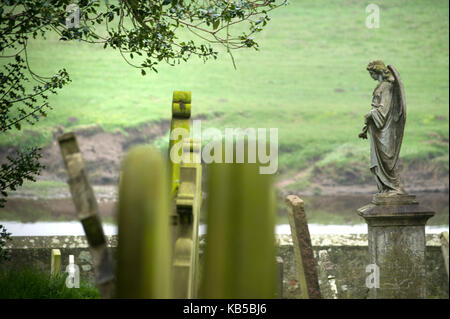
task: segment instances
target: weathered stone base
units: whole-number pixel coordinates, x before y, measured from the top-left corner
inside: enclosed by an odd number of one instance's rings
[[[376,194],[370,204],[358,209],[358,214],[364,218],[368,225],[368,240],[370,263],[373,267],[374,274],[378,279],[372,279],[372,286],[370,292],[370,298],[386,298],[390,299],[409,298],[426,298],[426,254],[425,225],[428,219],[434,216],[434,212],[420,205],[415,199],[415,195],[398,195],[392,196],[384,194]]]

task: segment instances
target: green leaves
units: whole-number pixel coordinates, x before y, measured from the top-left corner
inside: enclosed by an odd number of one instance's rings
[[[108,21],[111,22],[113,21],[114,17],[114,13],[112,12],[108,12]]]
[[[65,69],[60,70],[56,74],[49,78],[40,77],[33,73],[31,75],[34,80],[38,81],[39,84],[30,89],[25,86],[25,83],[30,81],[25,72],[28,72],[28,65],[25,60],[20,54],[16,54],[13,61],[3,65],[3,69],[0,78],[0,96],[2,97],[0,101],[0,132],[5,132],[16,127],[19,131],[22,127],[22,122],[26,122],[32,125],[38,121],[40,116],[46,116],[45,108],[52,108],[47,104],[48,97],[47,93],[56,93],[56,90],[61,88],[70,82],[69,75]]]
[[[12,240],[11,236],[10,238],[11,233],[8,233],[6,229],[3,225],[0,225],[0,263],[4,260],[9,260],[11,256],[10,257],[10,252],[6,250],[4,250],[5,245],[6,247],[7,242]]]
[[[253,34],[260,32],[270,19],[267,13],[287,2],[286,0],[270,1],[262,1],[244,0],[238,1],[222,0],[202,2],[195,1],[166,0],[155,2],[150,2],[134,0],[123,0],[116,6],[111,5],[101,16],[109,22],[113,21],[116,16],[120,17],[114,28],[109,28],[108,36],[104,41],[104,49],[108,46],[120,50],[123,57],[125,53],[135,61],[126,61],[132,66],[156,72],[158,63],[163,62],[173,65],[188,61],[192,56],[196,56],[206,61],[211,58],[216,59],[218,51],[215,47],[223,45],[231,55],[230,50],[251,47],[257,49],[258,45],[253,38]],[[179,28],[187,28],[191,33],[193,38],[187,43],[178,40],[176,35]],[[248,26],[244,36],[233,34],[239,23]],[[135,59],[136,55],[148,57],[144,59]],[[86,38],[92,38],[95,33],[91,32]]]
[[[220,20],[215,20],[213,23],[213,29],[216,30],[218,28],[220,24]]]
[[[80,0],[76,2],[76,10],[69,11],[68,6],[73,1],[63,0],[52,1],[42,0],[2,0],[0,8],[0,58],[10,60],[3,60],[0,76],[0,133],[14,128],[20,130],[25,122],[33,126],[42,117],[47,116],[47,110],[52,108],[47,102],[49,93],[54,94],[70,82],[69,76],[64,68],[51,77],[38,75],[29,68],[27,43],[29,38],[44,37],[47,32],[57,32],[61,41],[70,41],[75,40],[90,43],[100,43],[106,50],[108,46],[119,51],[128,64],[140,69],[143,77],[148,72],[158,72],[158,63],[173,65],[188,61],[191,57],[196,56],[204,61],[217,58],[218,53],[217,46],[225,46],[231,56],[231,50],[245,48],[259,48],[252,35],[262,30],[269,20],[268,12],[286,3],[286,0],[238,0],[192,1],[172,0],[154,1],[122,0],[110,5],[100,6],[100,1]],[[21,179],[32,173],[39,173],[39,166],[28,166],[20,168],[17,176],[10,176],[10,190],[21,184]],[[192,33],[188,41],[179,40],[177,36],[180,27]],[[24,84],[30,80],[37,83],[31,90]],[[8,187],[8,183],[4,182],[0,187],[1,193]],[[31,157],[25,162],[38,164]],[[97,29],[106,29],[106,34],[100,33]],[[247,30],[242,34],[236,34],[237,30]]]
[[[42,117],[47,116],[47,109],[52,109],[48,102],[48,93],[56,93],[56,89],[60,89],[71,81],[65,69],[60,70],[52,76],[48,77],[41,76],[32,71],[27,56],[27,45],[30,34],[34,39],[39,35],[45,38],[45,33],[55,28],[62,27],[65,22],[65,7],[68,1],[60,1],[52,2],[41,0],[11,0],[2,1],[0,19],[0,56],[2,60],[2,68],[0,74],[0,133],[13,129],[21,130],[25,122],[33,126]],[[0,208],[4,205],[9,191],[14,191],[23,184],[25,180],[35,181],[35,175],[39,175],[44,166],[38,162],[41,156],[38,147],[18,152],[8,157],[1,166],[0,173]],[[89,29],[85,27],[76,29],[68,29],[64,27],[63,31],[59,34],[62,41],[81,38],[89,33]],[[32,87],[25,84],[31,81],[37,84]],[[15,10],[11,10],[14,6]]]
[[[24,180],[35,181],[34,175],[39,174],[44,167],[39,162],[40,157],[41,159],[40,148],[32,148],[21,152],[17,152],[11,156],[7,156],[7,161],[1,165],[0,172],[0,207],[3,207],[9,190],[13,191],[23,184]]]

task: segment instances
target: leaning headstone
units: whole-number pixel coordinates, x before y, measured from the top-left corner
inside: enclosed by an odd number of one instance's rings
[[[102,298],[110,298],[114,296],[114,275],[112,261],[110,254],[107,248],[106,242],[101,222],[99,215],[99,211],[96,199],[88,178],[81,152],[74,133],[70,132],[58,137],[58,141],[68,176],[68,182],[78,218],[83,226],[93,259],[96,276],[96,283]]]
[[[290,195],[285,198],[288,206],[288,213],[294,249],[298,270],[298,276],[301,294],[300,294],[301,298],[308,299],[321,298],[321,294],[318,279],[317,264],[314,258],[310,235],[306,218],[304,207],[304,202],[298,197],[294,195]]]
[[[139,146],[130,151],[124,160],[122,167],[122,174],[119,187],[118,224],[117,293],[118,298],[171,298],[171,251],[169,221],[169,203],[167,183],[166,166],[160,152],[156,149],[146,146]]]
[[[445,265],[446,273],[447,271],[447,276],[449,276],[449,234],[448,232],[444,232],[440,234],[441,244],[441,248]]]
[[[60,275],[61,271],[61,253],[59,249],[52,249],[51,254],[51,276],[56,276]]]

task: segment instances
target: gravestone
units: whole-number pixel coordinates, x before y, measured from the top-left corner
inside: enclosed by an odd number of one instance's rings
[[[169,215],[169,203],[166,164],[159,150],[148,146],[137,146],[126,155],[122,165],[122,174],[119,186],[118,221],[117,294],[118,298],[171,298],[171,254]]]
[[[60,275],[61,271],[61,253],[59,249],[52,249],[51,254],[51,276],[56,276]]]
[[[275,227],[275,196],[273,192],[271,175],[259,174],[259,166],[255,163],[213,163],[207,167],[208,176],[207,219],[208,230],[206,236],[206,245],[204,249],[202,281],[200,298],[230,298],[234,299],[249,298],[274,298],[277,292],[278,280],[274,231]]]
[[[202,186],[201,148],[200,143],[190,139],[183,140],[183,149],[182,162],[180,166],[180,184],[175,198],[176,222],[174,234],[175,239],[173,269],[174,273],[174,298],[195,298],[197,294],[198,277],[198,229],[202,195],[201,184]]]
[[[191,107],[191,92],[187,91],[173,91],[172,112],[172,118],[171,122],[170,137],[172,133],[178,129],[182,129],[189,133],[190,129]],[[170,183],[171,195],[172,199],[175,195],[177,190],[180,183],[180,163],[173,162],[171,159],[170,152],[174,149],[173,146],[183,140],[183,136],[179,135],[175,139],[170,138],[169,145],[168,154]],[[182,147],[178,150],[178,155],[182,157]],[[186,139],[190,136],[185,136]]]
[[[444,261],[445,267],[447,274],[448,277],[449,275],[449,234],[448,232],[444,232],[440,234],[441,244],[441,248]]]
[[[321,294],[318,279],[317,264],[315,260],[313,251],[307,222],[304,207],[304,202],[298,197],[294,195],[290,195],[285,198],[288,206],[288,214],[294,249],[298,270],[298,277],[300,286],[301,298],[308,299],[308,298],[315,299],[321,298]]]
[[[100,294],[104,298],[111,298],[114,294],[114,275],[112,261],[110,254],[107,248],[104,233],[99,215],[99,211],[93,190],[90,184],[84,164],[83,158],[74,133],[70,132],[58,137],[58,141],[68,176],[68,182],[78,218],[83,226],[93,259],[96,276],[96,281]]]

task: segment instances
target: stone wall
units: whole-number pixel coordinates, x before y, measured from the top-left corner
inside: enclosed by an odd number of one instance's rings
[[[370,274],[365,272],[366,267],[369,263],[367,235],[341,235],[337,236],[323,235],[312,235],[311,238],[315,257],[318,262],[319,283],[321,288],[321,293],[324,298],[350,299],[354,298],[359,299],[367,298],[368,290],[365,285],[366,277]],[[428,298],[449,298],[449,283],[440,246],[439,235],[427,235],[426,259],[427,271],[427,292]],[[293,251],[291,235],[280,235],[277,239],[280,254],[284,262],[284,277],[283,298],[298,298],[300,291],[297,283],[298,278],[295,257]]]
[[[314,253],[319,266],[319,281],[323,297],[343,299],[354,298],[367,298],[368,290],[365,286],[366,273],[365,269],[369,259],[368,250],[367,235],[311,235]],[[0,268],[15,269],[30,266],[35,266],[50,272],[50,261],[51,249],[56,248],[61,250],[62,270],[66,268],[70,255],[75,255],[75,262],[80,268],[81,278],[94,282],[92,261],[87,242],[84,236],[52,236],[44,237],[37,236],[33,237],[14,237],[7,247],[11,253],[11,260],[1,264]],[[427,235],[427,249],[426,253],[427,271],[427,290],[429,298],[449,298],[449,284],[441,251],[438,235]],[[295,258],[293,252],[292,240],[290,235],[277,235],[277,243],[279,255],[283,260],[283,298],[298,298],[300,291]],[[114,258],[116,252],[117,236],[107,236],[107,244]],[[205,243],[205,237],[200,238],[200,262],[202,255],[202,248]]]

